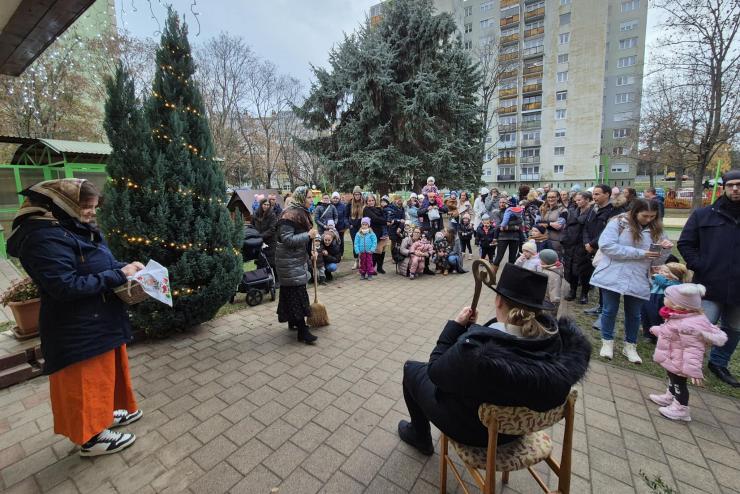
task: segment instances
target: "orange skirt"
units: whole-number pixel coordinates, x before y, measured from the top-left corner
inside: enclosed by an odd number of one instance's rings
[[[130,378],[126,344],[122,346],[100,355],[74,364],[50,375],[50,391],[55,433],[68,437],[73,442],[80,446],[113,423],[113,410],[125,409],[132,413],[138,409]]]

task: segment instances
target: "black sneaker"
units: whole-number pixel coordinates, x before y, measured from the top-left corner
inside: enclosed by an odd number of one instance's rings
[[[405,420],[401,420],[398,425],[398,429],[399,437],[405,442],[413,447],[426,456],[432,456],[434,453],[434,447],[430,432],[427,437],[423,439],[419,439],[411,423]]]
[[[109,429],[111,429],[122,426],[128,425],[139,420],[143,416],[143,412],[139,409],[134,412],[130,413],[124,409],[115,410],[113,414],[114,418],[113,422]]]
[[[120,433],[106,429],[82,445],[79,455],[85,457],[91,457],[116,453],[133,444],[136,439],[135,435],[130,433]]]

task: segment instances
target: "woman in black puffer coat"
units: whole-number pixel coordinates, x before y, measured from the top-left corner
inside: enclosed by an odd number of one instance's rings
[[[260,234],[264,242],[268,247],[263,250],[269,264],[276,276],[276,282],[279,282],[275,262],[275,253],[277,241],[277,217],[272,206],[267,198],[263,198],[259,203],[259,208],[255,213],[253,222],[255,230]],[[265,267],[260,257],[256,263],[257,267]]]
[[[385,248],[389,241],[388,227],[385,212],[378,204],[375,194],[368,194],[365,201],[365,206],[363,210],[363,216],[371,219],[371,228],[375,234],[378,240],[376,250],[373,256],[374,264],[377,272],[381,274],[386,273],[383,267],[385,256]]]
[[[576,299],[578,286],[582,286],[581,303],[587,304],[590,285],[590,279],[593,269],[591,257],[586,251],[583,236],[585,224],[591,209],[591,194],[585,191],[576,193],[575,200],[576,207],[570,210],[561,242],[563,247],[564,276],[570,285],[570,292],[564,299],[570,301]]]

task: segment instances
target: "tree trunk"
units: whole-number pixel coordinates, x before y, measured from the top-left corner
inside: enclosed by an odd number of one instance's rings
[[[684,173],[685,168],[683,166],[676,168],[675,177],[675,183],[676,191],[680,190],[683,181],[682,177]]]
[[[697,163],[695,176],[694,177],[694,183],[693,187],[694,195],[692,202],[692,209],[699,208],[703,206],[703,197],[704,189],[703,185],[704,181],[704,176],[707,169],[707,163]]]
[[[650,164],[649,166],[648,164],[649,185],[652,188],[656,187],[655,186],[655,164]]]

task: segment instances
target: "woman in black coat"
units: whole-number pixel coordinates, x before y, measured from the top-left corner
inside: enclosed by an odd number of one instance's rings
[[[575,207],[570,210],[562,238],[564,273],[565,278],[570,285],[570,292],[564,299],[570,301],[576,299],[579,283],[582,287],[581,298],[582,305],[588,303],[589,283],[593,268],[590,255],[586,252],[583,237],[584,227],[591,208],[591,194],[586,191],[575,194]]]
[[[263,241],[268,247],[263,251],[267,259],[269,264],[276,276],[276,282],[278,281],[275,260],[275,253],[277,241],[277,224],[278,220],[273,208],[268,199],[264,198],[259,203],[259,207],[254,216],[254,227],[258,233],[262,236]],[[257,262],[258,267],[263,267],[260,262]]]
[[[13,231],[8,240],[8,253],[20,259],[22,265],[39,289],[41,301],[39,327],[45,374],[49,374],[49,386],[55,431],[81,446],[80,456],[94,456],[118,452],[133,443],[136,439],[133,434],[108,430],[113,426],[127,425],[141,418],[142,412],[138,410],[130,379],[126,346],[132,339],[126,304],[112,292],[144,266],[138,262],[128,264],[114,259],[94,221],[100,194],[91,182],[81,179],[64,179],[41,182],[22,192],[26,199],[13,222]]]
[[[484,403],[506,406],[523,406],[536,411],[545,411],[564,404],[571,389],[586,373],[590,357],[590,343],[573,322],[563,319],[559,323],[542,312],[552,307],[544,301],[548,276],[506,263],[496,288],[496,318],[483,325],[475,324],[477,315],[468,307],[464,308],[455,320],[447,323],[427,363],[409,361],[404,365],[403,392],[411,421],[401,420],[398,426],[400,438],[428,456],[434,452],[430,428],[430,421],[453,440],[470,446],[487,447],[487,430],[478,417],[478,407]],[[499,435],[498,444],[514,441],[516,437]]]
[[[365,201],[365,207],[363,210],[363,216],[371,219],[371,228],[375,234],[378,240],[376,250],[373,256],[374,264],[378,273],[385,274],[383,267],[385,256],[385,247],[389,242],[388,227],[384,210],[378,205],[377,200],[374,194],[368,194]]]

